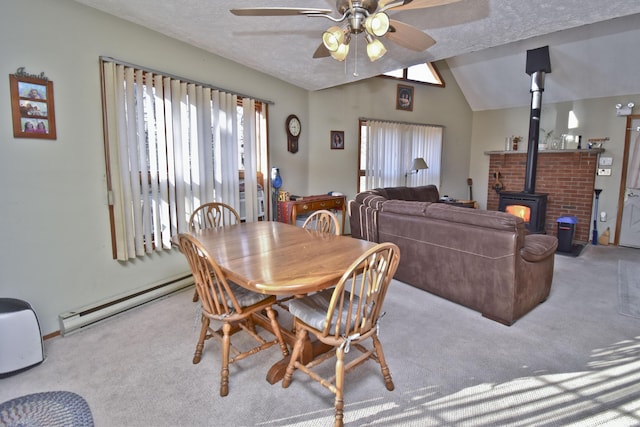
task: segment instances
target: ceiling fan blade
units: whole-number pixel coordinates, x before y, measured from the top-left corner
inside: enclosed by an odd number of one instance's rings
[[[403,3],[396,0],[382,0],[378,3],[381,10],[392,9],[398,11],[403,10],[420,9],[444,5],[461,1],[462,0],[410,0]],[[388,4],[388,6],[386,9],[384,7],[381,3]],[[395,6],[394,3],[401,3]]]
[[[331,13],[332,9],[304,8],[271,7],[261,7],[257,8],[240,8],[230,9],[231,13],[237,16],[279,16],[302,15],[327,15]]]
[[[390,20],[390,29],[385,36],[386,38],[403,47],[416,51],[423,51],[433,46],[436,42],[435,40],[414,26],[394,20]]]
[[[314,59],[328,57],[330,56],[330,51],[325,47],[323,43],[320,43],[320,44],[314,53],[313,56]]]
[[[378,3],[378,7],[380,11],[382,11],[404,5],[406,3],[408,3],[412,1],[410,0],[380,0]]]

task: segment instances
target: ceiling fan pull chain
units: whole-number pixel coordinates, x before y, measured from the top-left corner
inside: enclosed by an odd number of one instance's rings
[[[358,33],[356,33],[355,36],[355,46],[354,65],[354,71],[353,75],[354,77],[358,77],[357,65],[358,59]]]

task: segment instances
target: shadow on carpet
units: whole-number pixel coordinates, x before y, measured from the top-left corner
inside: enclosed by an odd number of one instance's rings
[[[623,260],[619,260],[618,265],[618,309],[621,314],[633,317],[640,318],[640,265],[636,262],[627,261]]]

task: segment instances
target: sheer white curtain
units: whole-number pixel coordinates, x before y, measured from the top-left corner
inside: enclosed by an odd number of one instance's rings
[[[433,184],[440,186],[441,159],[443,128],[439,126],[401,123],[384,121],[366,120],[364,124],[366,134],[361,149],[366,153],[365,158],[364,186],[361,190],[385,187],[401,186],[405,185],[405,176],[415,158],[423,157],[429,168],[416,174],[407,174],[407,185],[413,186]]]
[[[255,101],[247,98],[243,98],[242,107],[243,105],[242,135],[244,170],[244,187],[245,207],[246,221],[252,222],[257,220],[258,209],[257,202],[258,198],[257,189],[257,165],[260,163],[259,158],[257,138],[259,130],[259,121]]]
[[[257,220],[256,191],[256,101],[246,98],[239,107],[237,95],[108,61],[103,61],[103,94],[105,110],[105,144],[107,155],[108,181],[115,255],[118,260],[126,260],[156,251],[171,249],[171,237],[188,229],[187,221],[192,211],[201,204],[213,201],[222,201],[240,211],[239,171],[243,162],[240,154],[243,149],[247,195],[246,221]]]

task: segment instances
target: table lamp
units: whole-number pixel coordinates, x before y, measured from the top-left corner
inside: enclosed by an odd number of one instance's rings
[[[416,158],[413,160],[411,168],[405,174],[405,186],[407,186],[408,175],[411,174],[416,174],[421,170],[428,169],[428,166],[423,158],[419,157],[421,158]]]

